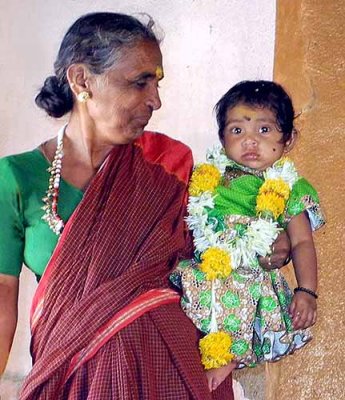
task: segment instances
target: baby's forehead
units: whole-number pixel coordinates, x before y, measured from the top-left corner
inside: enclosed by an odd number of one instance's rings
[[[250,104],[241,103],[232,107],[227,110],[227,121],[231,120],[238,121],[253,121],[251,120],[259,121],[276,122],[276,116],[274,112],[270,108],[263,106],[258,106]]]

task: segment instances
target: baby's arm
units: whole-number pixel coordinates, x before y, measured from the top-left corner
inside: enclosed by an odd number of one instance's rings
[[[290,244],[290,239],[285,231],[281,231],[275,241],[272,245],[271,250],[272,248],[272,253],[264,257],[259,255],[258,259],[261,267],[267,271],[275,269],[279,269],[285,265],[287,265],[290,260],[289,256],[291,251]]]
[[[316,253],[314,245],[310,223],[306,213],[302,213],[292,218],[288,226],[287,231],[289,235],[291,243],[291,253],[297,282],[299,287],[305,288],[315,293],[317,288],[317,264]],[[315,297],[310,294],[303,291],[298,291],[294,294],[290,309],[293,320],[294,329],[299,329],[306,328],[312,325],[316,322],[316,312],[317,306]]]

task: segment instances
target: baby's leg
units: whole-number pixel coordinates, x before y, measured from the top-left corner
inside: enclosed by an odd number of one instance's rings
[[[211,369],[206,371],[206,375],[207,377],[209,389],[211,391],[216,390],[218,386],[222,383],[231,372],[236,368],[237,364],[236,362],[232,362],[222,367]]]

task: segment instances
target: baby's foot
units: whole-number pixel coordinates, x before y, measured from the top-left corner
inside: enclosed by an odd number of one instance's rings
[[[209,390],[212,391],[216,390],[218,386],[222,383],[231,372],[236,368],[237,364],[236,362],[232,362],[222,367],[211,369],[206,371],[206,374],[208,382]]]

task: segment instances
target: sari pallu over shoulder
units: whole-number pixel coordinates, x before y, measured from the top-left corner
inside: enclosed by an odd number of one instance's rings
[[[184,184],[188,184],[193,164],[192,154],[189,148],[182,143],[172,139],[162,134],[151,132],[146,132],[133,144],[141,149],[144,159],[149,163],[155,165],[159,165],[170,175],[175,176],[177,180]],[[62,244],[69,233],[70,228],[75,222],[74,216],[78,211],[79,206],[66,224],[62,237],[61,237],[41,278],[33,299],[30,312],[30,321],[31,333],[33,334],[36,324],[42,312],[43,307],[44,295],[50,276],[54,268],[56,259],[60,251]],[[187,190],[185,190],[184,200],[186,204],[188,195]],[[188,237],[189,241],[188,246],[192,246],[191,237]]]
[[[58,399],[67,375],[75,364],[78,357],[106,327],[130,305],[141,299],[149,300],[149,304],[163,294],[162,302],[177,302],[177,296],[168,289],[168,277],[179,255],[185,248],[186,234],[183,219],[185,209],[186,189],[192,165],[191,151],[185,145],[160,134],[146,132],[136,143],[117,147],[112,151],[103,167],[95,177],[68,223],[38,288],[32,313],[33,333],[31,348],[34,365],[23,386],[20,399]]]

